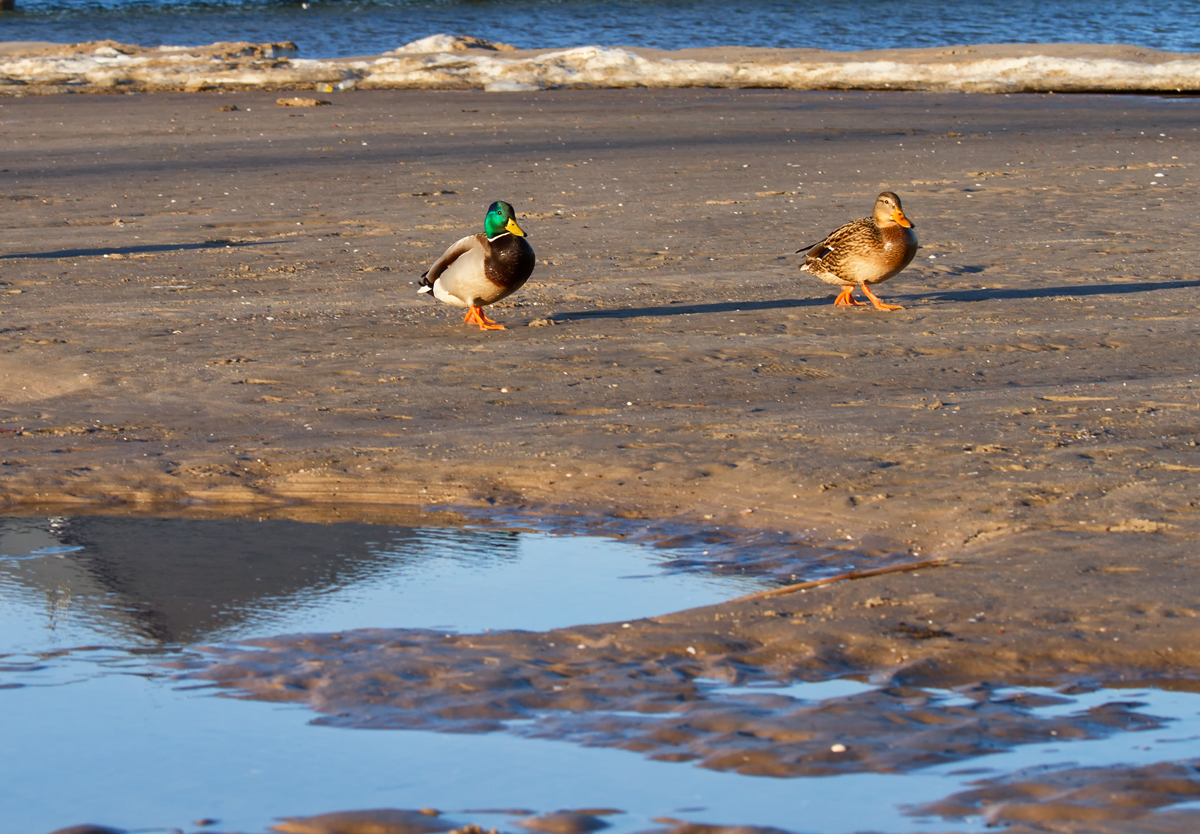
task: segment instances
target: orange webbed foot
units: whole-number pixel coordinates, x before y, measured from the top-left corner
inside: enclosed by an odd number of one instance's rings
[[[506,329],[504,325],[500,324],[489,318],[482,312],[482,308],[478,306],[471,306],[464,318],[464,323],[476,324],[483,330],[499,330]]]
[[[847,286],[839,293],[834,302],[834,306],[867,306],[862,302],[860,302],[852,297],[853,286]]]
[[[867,285],[863,284],[861,287],[864,293],[868,298],[876,309],[887,311],[901,310],[905,308],[901,305],[888,304],[883,302],[876,296],[872,293]]]

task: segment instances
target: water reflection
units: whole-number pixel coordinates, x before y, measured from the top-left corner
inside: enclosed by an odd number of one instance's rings
[[[382,528],[352,523],[317,525],[286,521],[86,517],[0,520],[0,564],[0,578],[44,598],[45,627],[55,629],[65,613],[117,638],[163,644],[189,644],[225,635],[268,612],[368,581],[382,570],[395,570],[430,556],[431,545],[442,546],[485,560],[513,559],[515,548],[514,534],[483,534],[487,547],[466,531],[441,531],[433,538],[407,528]]]
[[[500,628],[541,629],[659,613],[719,601],[763,586],[760,581],[697,575],[671,576],[659,567],[678,555],[602,539],[458,528],[416,528],[355,523],[315,524],[283,520],[153,518],[83,516],[0,519],[0,603],[0,652],[41,650],[100,641],[126,646],[183,646],[256,635],[298,631],[330,631],[366,627],[419,627],[471,631]]]

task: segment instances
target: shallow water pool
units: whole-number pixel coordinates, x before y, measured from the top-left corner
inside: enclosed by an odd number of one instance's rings
[[[314,725],[308,709],[232,698],[178,677],[162,661],[196,655],[197,647],[267,635],[372,628],[427,628],[469,632],[505,628],[537,629],[640,617],[716,602],[763,587],[766,581],[663,570],[678,553],[595,538],[441,528],[403,528],[353,524],[82,517],[0,519],[0,796],[5,829],[33,834],[84,822],[127,828],[261,832],[279,817],[368,808],[439,808],[454,821],[512,830],[513,816],[478,809],[616,808],[624,812],[604,817],[615,834],[647,830],[660,818],[770,826],[797,832],[946,831],[946,817],[912,812],[984,779],[1027,768],[1159,762],[1195,756],[1200,735],[1200,696],[1152,690],[1087,692],[1071,696],[1030,690],[923,692],[927,701],[954,706],[1030,694],[1044,698],[1025,712],[1048,721],[1121,700],[1132,713],[1159,716],[1136,731],[1055,743],[1026,742],[975,760],[898,773],[863,772],[821,777],[765,778],[649,759],[637,753],[503,732],[471,735],[405,730],[357,730]],[[845,680],[780,687],[708,687],[717,697],[754,698],[767,694],[820,708],[878,696],[870,683]],[[953,819],[955,830],[983,830],[984,818],[968,815]]]
[[[487,628],[540,630],[569,625],[642,616],[716,602],[766,586],[754,580],[698,574],[672,575],[659,568],[677,555],[608,539],[487,530],[388,527],[354,523],[310,524],[291,521],[207,520],[88,516],[71,518],[19,518],[0,521],[0,651],[40,651],[97,642],[146,647],[188,645],[268,634],[375,627],[422,627],[473,633]]]

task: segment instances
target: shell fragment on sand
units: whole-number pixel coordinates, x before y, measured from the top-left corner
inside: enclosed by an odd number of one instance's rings
[[[331,105],[332,101],[308,97],[285,97],[277,100],[276,105],[282,107],[314,107]]]

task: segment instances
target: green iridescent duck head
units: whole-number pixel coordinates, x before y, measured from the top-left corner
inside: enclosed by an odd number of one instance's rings
[[[516,222],[514,209],[511,204],[503,201],[498,201],[491,204],[485,219],[485,233],[489,240],[507,232],[520,237],[524,237],[525,233]]]

